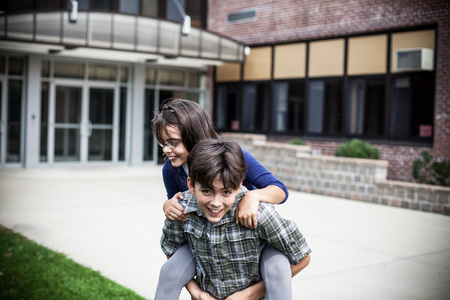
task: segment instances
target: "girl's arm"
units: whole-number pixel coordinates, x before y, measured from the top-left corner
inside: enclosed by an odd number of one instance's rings
[[[248,151],[242,150],[247,164],[248,168],[245,180],[245,183],[251,186],[248,193],[244,197],[238,207],[236,213],[236,222],[251,229],[256,228],[257,224],[257,214],[259,203],[264,202],[272,204],[276,204],[283,203],[288,198],[288,191],[285,185],[270,172],[259,163]],[[255,188],[257,189],[252,189],[251,187]]]
[[[274,204],[282,203],[286,196],[285,192],[279,187],[274,185],[271,185],[264,188],[248,191],[239,204],[236,210],[236,218],[238,223],[248,228],[252,229],[257,227],[257,215],[259,204],[260,202],[264,202]]]
[[[182,189],[177,183],[178,179],[177,177],[175,168],[171,166],[171,164],[168,160],[164,165],[162,171],[164,185],[166,189],[167,195],[167,199],[163,205],[163,210],[166,217],[171,220],[178,221],[186,221],[188,218],[188,214],[184,214],[184,208],[179,204],[178,199],[183,199],[182,193]]]

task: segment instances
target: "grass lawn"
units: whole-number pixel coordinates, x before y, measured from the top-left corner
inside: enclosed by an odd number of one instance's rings
[[[132,291],[104,277],[98,272],[82,266],[61,254],[39,245],[12,231],[0,225],[0,299],[24,299],[28,300],[37,299],[41,300],[62,299],[145,299]]]

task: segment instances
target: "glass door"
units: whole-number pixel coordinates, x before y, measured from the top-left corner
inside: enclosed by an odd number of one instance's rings
[[[22,81],[14,79],[0,79],[0,166],[10,165],[11,166],[20,166],[21,161],[22,143]]]
[[[95,161],[113,161],[113,141],[115,136],[114,123],[114,104],[118,101],[114,101],[114,89],[108,88],[89,88],[89,108],[87,124],[88,124],[88,161],[94,162]]]
[[[81,162],[81,146],[82,124],[82,87],[64,86],[57,86],[55,91],[54,112],[53,150],[54,148],[53,155],[54,162]]]
[[[4,112],[5,112],[4,106],[6,95],[4,95],[3,81],[1,79],[0,84],[0,166],[4,166],[4,159],[5,147],[4,149],[5,141],[5,125],[6,125]]]
[[[50,120],[53,120],[53,126],[49,126],[49,149],[52,149],[49,154],[49,161],[58,164],[69,164],[78,163],[82,164],[98,162],[117,162],[118,158],[118,146],[119,142],[118,131],[119,106],[118,99],[118,90],[114,87],[92,87],[87,85],[81,86],[61,83],[55,85],[51,98],[50,111]]]

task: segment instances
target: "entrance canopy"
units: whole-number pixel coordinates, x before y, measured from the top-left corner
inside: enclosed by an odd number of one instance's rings
[[[160,19],[111,13],[87,12],[79,12],[77,22],[70,22],[67,10],[57,12],[35,12],[23,14],[8,14],[0,16],[0,50],[9,50],[30,53],[51,54],[65,56],[113,60],[183,66],[219,65],[224,61],[241,63],[244,59],[244,45],[222,36],[197,28],[191,28],[189,35],[182,35],[181,30],[182,24]]]

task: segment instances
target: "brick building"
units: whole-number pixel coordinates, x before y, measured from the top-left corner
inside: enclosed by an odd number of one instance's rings
[[[382,158],[389,161],[388,179],[411,181],[411,163],[424,150],[428,150],[438,160],[450,159],[450,3],[444,0],[429,1],[413,0],[385,1],[380,0],[366,1],[351,0],[341,1],[276,1],[262,0],[239,1],[235,0],[225,1],[209,0],[208,5],[208,30],[229,37],[250,47],[250,51],[243,64],[229,63],[216,67],[214,75],[213,112],[218,129],[223,132],[265,133],[269,139],[284,142],[296,137],[303,138],[316,154],[332,155],[336,146],[353,138],[359,138],[373,143],[381,150]]]

